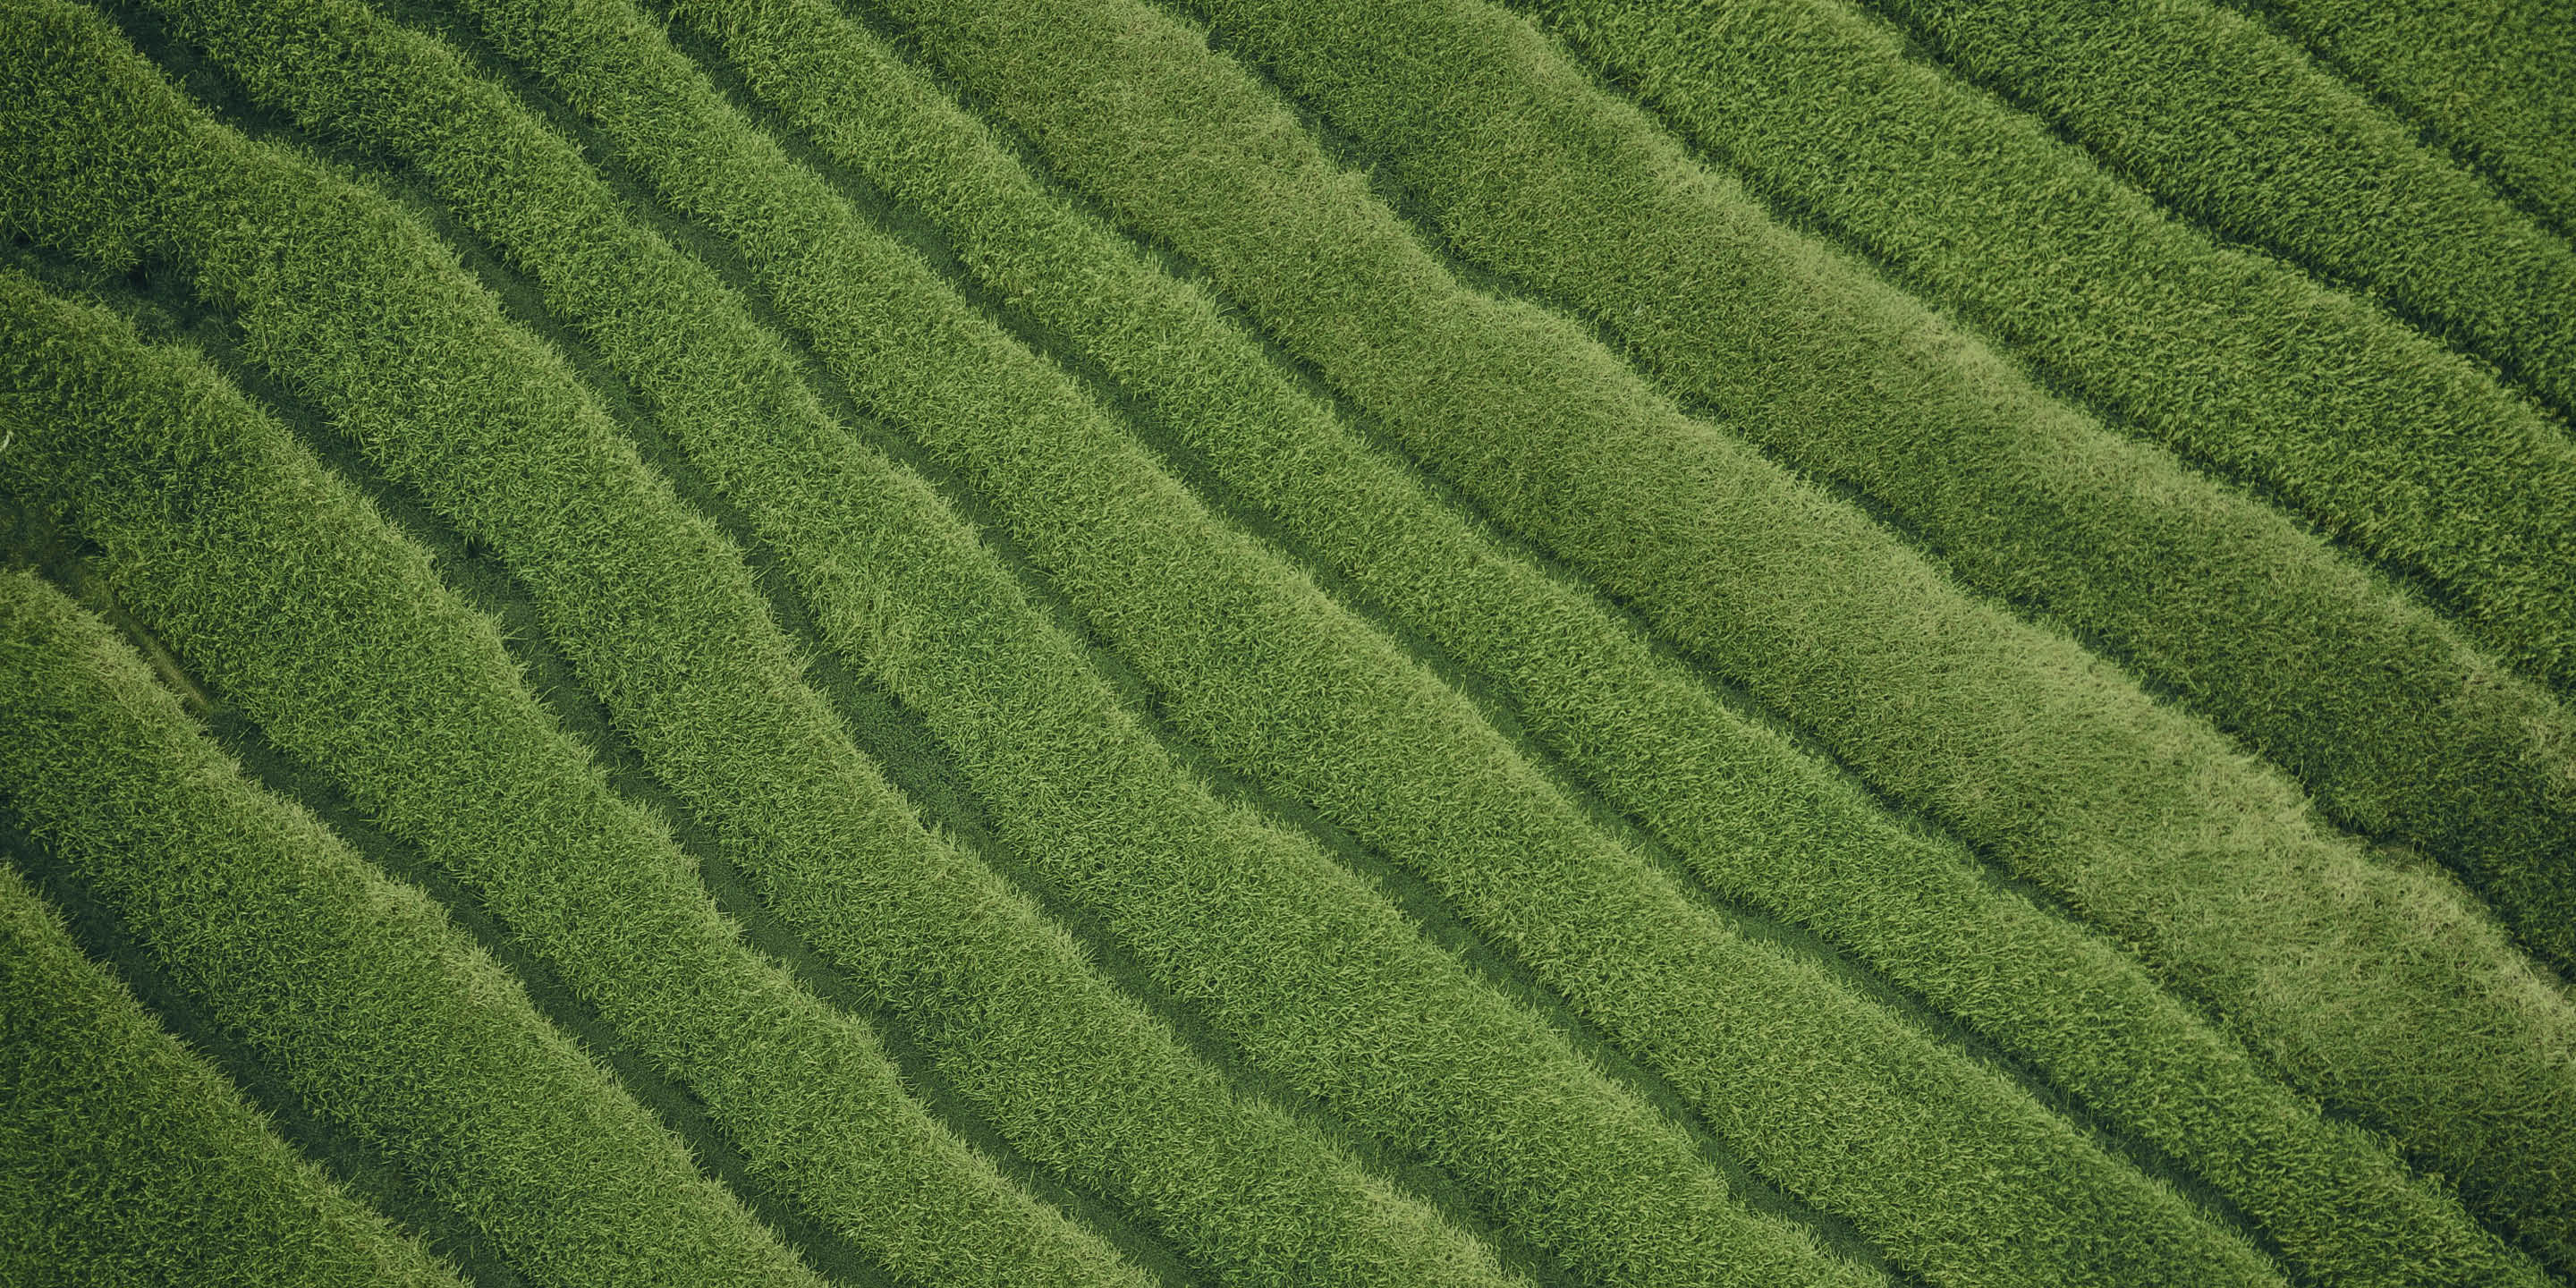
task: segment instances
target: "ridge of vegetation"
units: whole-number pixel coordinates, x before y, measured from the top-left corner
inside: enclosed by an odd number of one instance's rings
[[[13,659],[46,683],[8,686],[11,705],[27,704],[8,739],[10,808],[132,926],[169,973],[284,1071],[296,1093],[335,1123],[373,1143],[477,1224],[537,1283],[818,1284],[723,1188],[699,1175],[678,1143],[531,1007],[516,982],[470,944],[424,895],[369,868],[303,813],[253,788],[103,626],[83,623],[67,600],[21,573],[7,574]],[[103,759],[124,772],[104,783],[78,772],[82,759]]]
[[[2032,111],[2179,213],[2231,239],[2265,248],[2328,278],[2349,283],[2506,368],[2563,418],[2576,410],[2576,326],[2562,302],[2576,287],[2576,248],[2505,200],[2483,176],[2419,141],[2415,131],[2255,19],[2208,0],[2161,0],[2137,5],[2065,0],[1995,9],[1912,0],[1866,0],[1961,74]]]
[[[1273,66],[1341,126],[1381,153],[1461,255],[1568,302],[1625,341],[1666,385],[1808,475],[1851,487],[1970,585],[2069,628],[2217,720],[2303,781],[2338,822],[2419,845],[2461,870],[2535,953],[2576,975],[2576,873],[2561,860],[2576,844],[2576,725],[2556,701],[2275,511],[2196,476],[2159,450],[2118,436],[2046,394],[1912,300],[1777,223],[1729,177],[1697,168],[1636,110],[1595,90],[1525,22],[1476,4],[1429,4],[1374,14],[1204,0],[1218,35]]]
[[[1239,1054],[1373,1134],[1434,1161],[1477,1195],[1481,1214],[1589,1274],[1616,1282],[1704,1282],[1754,1264],[1799,1277],[1858,1278],[1858,1272],[1817,1255],[1803,1230],[1741,1209],[1678,1129],[1569,1051],[1564,1041],[1429,944],[1376,892],[1333,864],[1308,838],[1279,829],[1190,779],[951,517],[928,505],[917,477],[878,482],[846,452],[778,454],[743,505],[795,534],[775,543],[792,560],[822,549],[873,553],[838,563],[806,593],[826,638],[922,712],[976,782],[1003,832],[1055,898],[1097,918],[1125,953],[1228,1038]],[[577,15],[624,32],[615,40],[544,40],[514,5],[473,6],[502,53],[535,69],[602,129],[677,211],[735,242],[774,304],[810,321],[801,329],[863,406],[876,407],[894,371],[881,329],[908,337],[910,350],[956,342],[993,361],[1002,338],[957,331],[944,316],[874,312],[865,303],[878,282],[927,280],[913,252],[885,238],[844,234],[838,199],[717,98],[631,9],[597,4]],[[1544,1101],[1562,1122],[1544,1147],[1498,1135]],[[618,55],[582,63],[565,51],[609,51]],[[875,371],[845,359],[854,353],[889,362]]]
[[[1363,841],[1414,866],[1647,1064],[1665,1072],[1738,1150],[1929,1274],[2001,1259],[1987,1231],[2066,1250],[2032,1275],[2082,1278],[2171,1256],[2175,1275],[2260,1278],[2258,1263],[1996,1082],[1679,897],[1661,876],[1593,834],[1448,693],[1416,676],[1294,575],[1213,523],[1062,378],[986,326],[925,272],[904,273],[880,254],[867,269],[842,275],[868,291],[829,290],[826,278],[788,266],[773,271],[810,292],[780,295],[845,381],[997,501],[1023,545],[1161,689],[1166,716],[1214,745],[1230,767],[1308,798]],[[703,109],[644,134],[619,114],[683,117],[661,88],[675,75],[649,63],[630,71],[584,66],[557,75],[629,155],[660,155],[697,177],[786,164],[759,154],[733,160],[700,141],[749,136]],[[870,263],[866,230],[846,214],[808,222],[798,243],[827,265]],[[1991,1202],[1928,1210],[1909,1196],[1979,1175]],[[755,203],[703,200],[695,213],[718,228],[760,227]],[[820,186],[780,175],[759,186],[765,202]],[[1711,1041],[1691,1016],[1735,1015],[1727,1044]],[[1865,1132],[1837,1106],[1877,1104]],[[909,318],[929,339],[889,343]],[[577,34],[554,43],[578,50],[610,45]],[[1220,660],[1239,654],[1268,684]]]
[[[2569,36],[2562,12],[2546,0],[2498,0],[2459,6],[2432,0],[2229,0],[2294,37],[2344,76],[2373,91],[2478,167],[2566,237],[2576,238],[2576,158],[2564,144],[2576,131],[2576,39]]]

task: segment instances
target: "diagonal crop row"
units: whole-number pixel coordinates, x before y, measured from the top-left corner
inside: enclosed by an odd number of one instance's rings
[[[2102,639],[2308,783],[2333,817],[2427,847],[2466,873],[2529,947],[2576,976],[2576,874],[2562,860],[2576,842],[2576,724],[2544,688],[2513,676],[2433,616],[2267,507],[2193,475],[2161,450],[2125,439],[2045,395],[1987,349],[1948,330],[1931,311],[1773,222],[1737,183],[1697,168],[1635,110],[1596,91],[1527,24],[1472,1],[1361,13],[1245,0],[1201,0],[1221,35],[1272,66],[1339,126],[1383,154],[1462,254],[1568,301],[1632,345],[1666,383],[1718,409],[1748,436],[1815,475],[1853,485],[1936,549],[1969,583]]]
[[[2002,8],[1908,0],[1867,0],[1966,77],[2039,115],[2131,181],[2220,235],[2270,249],[2329,277],[2354,284],[2500,362],[2564,415],[2576,412],[2576,320],[2564,303],[2576,289],[2576,249],[2503,199],[2482,177],[2419,141],[2414,131],[2255,20],[2209,0],[2060,0]]]
[[[10,866],[0,865],[0,1215],[0,1277],[20,1285],[251,1281],[286,1288],[461,1288],[455,1273],[296,1153],[220,1073],[161,1028],[113,975],[83,955],[58,916]],[[22,701],[37,695],[73,696],[102,709],[133,702],[141,678],[142,662],[60,593],[23,574],[0,574],[0,683],[14,740],[53,734]]]
[[[140,617],[290,754],[330,775],[356,805],[474,893],[574,995],[706,1105],[760,1178],[822,1224],[901,1272],[988,1283],[1133,1284],[1142,1278],[1094,1235],[1019,1191],[912,1099],[872,1033],[743,944],[659,819],[614,796],[585,748],[562,732],[510,665],[495,628],[442,589],[420,553],[377,523],[274,423],[230,399],[225,456],[202,471],[150,469],[186,431],[183,407],[228,399],[212,372],[145,352],[131,334],[53,303],[27,310],[91,347],[54,356],[82,378],[30,392],[46,427],[18,434],[94,542],[126,548],[110,578]],[[199,291],[241,304],[252,346],[326,400],[356,385],[364,395],[335,407],[340,423],[380,452],[440,456],[441,444],[399,429],[422,416],[458,437],[448,457],[527,438],[531,422],[594,420],[601,451],[553,454],[523,477],[644,478],[642,466],[548,356],[508,326],[418,228],[323,172],[188,115],[150,69],[93,19],[59,28],[44,59],[71,89],[26,101],[59,135],[119,140],[127,182],[158,195],[158,230],[194,268]],[[161,406],[129,422],[110,396],[139,373],[159,371]],[[578,515],[556,515],[558,540],[597,540]],[[397,338],[351,299],[407,319]],[[176,145],[158,149],[146,123],[164,121]]]
[[[1038,0],[974,7],[910,0],[896,7],[922,55],[995,106],[1060,175],[1098,197],[1123,221],[1189,257],[1276,336],[1491,512],[1641,609],[1658,628],[1800,724],[1893,796],[1925,810],[2114,933],[2306,1090],[2364,1114],[2457,1179],[2471,1200],[2562,1263],[2575,1257],[2576,1009],[2460,893],[2422,872],[2374,864],[2353,841],[2321,830],[2295,788],[2066,640],[1968,598],[1886,534],[1711,427],[1690,421],[1561,317],[1467,291],[1287,112],[1194,31],[1129,0]]]
[[[2576,39],[2570,36],[2565,9],[2553,0],[2496,0],[2472,5],[2435,0],[2230,0],[2292,34],[2351,78],[2393,101],[2552,222],[2562,236],[2576,237],[2576,151],[2566,144],[2576,133]]]
[[[822,0],[672,0],[674,23],[719,46],[750,86],[832,155],[934,220],[979,282],[1102,369],[1239,496],[1259,503],[1300,545],[1508,694],[1535,735],[1676,846],[1713,888],[1824,931],[1912,990],[2031,1061],[2106,1117],[2194,1168],[2264,1225],[2294,1262],[2335,1283],[2493,1283],[2530,1277],[2452,1204],[2406,1178],[2380,1145],[2322,1118],[2228,1041],[2158,991],[2135,964],[1976,875],[1972,857],[1911,835],[1779,735],[1731,710],[1678,664],[1656,656],[1617,616],[1479,534],[1269,363],[1252,338],[1220,318],[1212,300],[1046,190],[981,127],[872,35]]]
[[[820,1285],[726,1190],[696,1172],[684,1148],[532,1007],[518,983],[487,958],[418,890],[386,879],[306,814],[251,786],[133,655],[21,575],[0,580],[9,600],[9,665],[28,669],[3,689],[12,736],[0,742],[8,805],[45,846],[133,930],[168,975],[253,1048],[320,1117],[387,1156],[434,1199],[465,1215],[532,1284]],[[169,437],[158,465],[180,467],[225,420],[221,404],[140,396],[112,407],[153,416]],[[31,341],[19,299],[6,305],[12,354]],[[29,445],[14,389],[3,418],[18,432],[10,456]],[[196,412],[212,424],[169,421],[168,411]],[[60,357],[61,340],[33,347]]]
[[[542,458],[596,453],[560,430],[515,440],[421,481],[435,503],[489,531],[547,607],[553,637],[580,656],[642,754],[795,927],[928,1042],[941,1070],[1025,1153],[1150,1215],[1192,1261],[1232,1282],[1502,1283],[1486,1253],[1416,1203],[1390,1192],[1287,1113],[1241,1097],[1089,967],[1078,948],[976,860],[933,838],[836,725],[730,552],[708,543],[669,496],[612,476],[549,484]],[[678,439],[702,447],[777,438],[816,452],[846,441],[774,342],[706,269],[630,223],[580,156],[497,89],[468,75],[452,50],[349,4],[258,5],[182,0],[183,27],[262,98],[413,167],[547,289],[548,303],[633,377]],[[544,530],[543,513],[581,514],[606,537],[578,544],[513,537]],[[724,478],[738,488],[764,481],[737,469]]]
[[[2548,415],[2380,309],[2174,219],[2037,121],[1906,55],[1895,35],[1836,0],[1739,0],[1726,22],[1698,21],[1634,0],[1549,0],[1522,4],[1649,103],[1696,145],[1742,170],[1772,198],[1814,217],[1932,297],[1991,332],[2073,391],[2194,458],[2261,487],[2317,524],[2456,600],[2467,623],[2513,660],[2564,682],[2567,664],[2549,662],[2576,610],[2576,447]],[[2503,249],[2464,248],[2448,258],[2576,291],[2576,253],[2526,228]],[[2311,758],[2301,769],[2332,776],[2331,758]],[[2560,316],[2535,332],[2576,327]]]
[[[1190,1006],[1248,1062],[1322,1102],[1361,1130],[1448,1170],[1487,1212],[1582,1274],[1609,1283],[1706,1283],[1745,1273],[1812,1281],[1859,1281],[1865,1274],[1819,1254],[1796,1227],[1744,1211],[1683,1132],[1576,1055],[1568,1043],[1427,942],[1373,888],[1331,862],[1309,838],[1275,828],[1186,775],[926,487],[857,446],[770,439],[689,445],[707,467],[795,569],[824,636],[921,713],[962,765],[1039,883],[1089,918],[1160,987]],[[881,404],[913,355],[955,345],[979,394],[1012,393],[973,364],[1008,370],[1013,351],[998,333],[957,328],[946,311],[848,315],[852,292],[936,279],[912,253],[879,236],[849,237],[840,200],[731,109],[640,13],[622,5],[532,7],[497,2],[467,6],[495,47],[542,79],[679,212],[736,244],[782,313],[878,330],[820,329],[818,347],[876,356],[889,370],[873,374],[836,364],[869,405]]]
[[[821,265],[892,261],[868,275],[809,272],[781,258],[782,312],[807,331],[842,381],[881,417],[902,425],[998,504],[1022,546],[1161,689],[1167,714],[1240,774],[1316,803],[1327,818],[1421,874],[1638,1058],[1667,1075],[1735,1147],[1805,1198],[1848,1217],[1901,1261],[1948,1280],[2019,1260],[2038,1283],[2094,1279],[2116,1266],[2157,1265],[2177,1279],[2262,1281],[2259,1262],[2014,1090],[1689,900],[1660,873],[1596,832],[1453,693],[1417,670],[1288,567],[1213,519],[1065,377],[994,329],[927,270],[866,244],[883,238],[829,198],[819,178],[789,179],[775,153],[730,154],[708,142],[753,136],[665,87],[671,64],[583,57],[613,43],[575,30],[551,44],[552,77],[617,150],[650,172],[767,173],[761,185],[724,184],[690,211],[703,223],[767,245],[761,206],[804,200],[833,217],[806,223],[797,242]]]

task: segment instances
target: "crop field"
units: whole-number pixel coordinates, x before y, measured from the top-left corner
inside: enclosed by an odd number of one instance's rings
[[[2546,0],[0,0],[0,1286],[563,1288],[2576,1288],[2576,16]]]

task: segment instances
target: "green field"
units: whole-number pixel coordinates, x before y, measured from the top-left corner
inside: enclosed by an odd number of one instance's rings
[[[1544,1288],[2576,1286],[2576,26],[2542,0],[2049,0],[0,0],[0,1284]]]

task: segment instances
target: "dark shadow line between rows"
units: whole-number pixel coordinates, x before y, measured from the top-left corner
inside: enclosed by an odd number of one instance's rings
[[[1234,522],[1286,554],[1335,601],[1393,639],[1408,657],[1469,698],[1503,737],[1594,823],[1748,937],[1776,944],[1825,970],[1859,995],[1894,1012],[1914,1030],[2006,1080],[2076,1127],[2093,1143],[2174,1188],[2218,1223],[2277,1259],[2280,1253],[2273,1239],[2206,1181],[2156,1147],[2108,1123],[2030,1065],[1812,930],[1719,891],[1692,872],[1642,817],[1608,805],[1593,779],[1532,736],[1494,683],[1401,622],[1389,607],[1350,584],[1329,562],[1215,477],[1203,458],[1180,444],[1179,436],[1052,330],[1020,316],[973,283],[951,283],[1028,345],[1064,366],[1123,417],[1153,453],[1224,521]],[[1388,197],[1392,170],[1373,159],[1355,163],[1350,154],[1359,151],[1301,101],[1265,80],[1319,137],[1337,161],[1368,174],[1381,199]],[[1365,846],[1334,846],[1337,857],[1388,886],[1400,882],[1418,892],[1411,897],[1439,902],[1426,883]],[[2050,912],[2081,927],[2062,901],[1981,862],[1979,875],[1990,885],[2011,889]],[[1527,300],[1481,268],[1462,271],[1444,242],[1438,248],[1449,268],[1472,287]],[[1749,700],[1732,686],[1710,683],[1704,667],[1692,666],[1691,674],[1738,714]],[[1361,431],[1369,446],[1410,466],[1418,480],[1423,467],[1389,446],[1383,434]],[[1514,962],[1502,966],[1521,986],[1566,1005]],[[1528,558],[1561,585],[1572,575],[1551,558]],[[1423,230],[1424,218],[1410,199],[1390,202],[1410,224]],[[1463,516],[1481,535],[1496,536],[1485,515],[1471,511]],[[1328,399],[1349,423],[1362,419],[1337,395]],[[1766,711],[1754,716],[1763,726],[1779,729],[1779,720]],[[1268,807],[1293,815],[1313,812],[1273,801]],[[1262,334],[1262,346],[1278,359],[1276,340]],[[1480,944],[1486,954],[1508,961],[1508,952]],[[1219,34],[1210,47],[1235,57]],[[1518,541],[1505,541],[1505,549],[1529,557]],[[1798,734],[1801,750],[1814,751],[1812,738]],[[1845,499],[1862,500],[1852,488],[1836,487]],[[1571,584],[1599,593],[1599,587],[1575,578]],[[1631,610],[1621,604],[1613,611],[1626,623]],[[1849,1224],[1844,1218],[1819,1212],[1820,1218]],[[1658,1096],[1675,1094],[1657,1080]],[[1886,796],[1870,788],[1870,796],[1884,805]],[[1606,1047],[1608,1038],[1586,1034]],[[1167,261],[1177,256],[1156,246]]]
[[[1945,551],[1882,503],[1853,485],[1812,474],[1757,438],[1729,429],[1730,416],[1702,400],[1674,394],[1624,338],[1609,332],[1578,307],[1469,263],[1388,161],[1351,139],[1215,36],[1210,47],[1233,56],[1319,139],[1329,159],[1363,177],[1435,261],[1470,288],[1546,310],[1578,327],[1694,418],[1750,446],[1782,471],[1853,504],[1970,598],[1996,603],[2015,618],[2043,630],[2058,630],[2111,664],[2156,701],[2194,720],[2210,724],[2250,757],[2273,763],[2235,730],[2191,706],[2177,689],[2140,669],[2128,653],[2020,598],[1991,596],[1952,569]],[[2018,874],[1993,847],[1955,831],[1928,811],[1887,793],[1818,734],[1766,704],[1680,640],[1664,636],[1642,605],[1587,578],[1488,514],[1480,502],[1440,477],[1444,498],[1474,516],[1516,552],[1561,577],[1591,588],[1627,618],[1641,624],[1659,653],[1678,660],[1733,708],[1752,712],[1840,771],[1886,811],[1977,858],[1989,882],[2019,893],[2043,909],[2090,931],[2090,924],[2054,891]],[[2326,1118],[2358,1129],[2398,1154],[2418,1176],[2444,1169],[2369,1116],[2328,1101],[2317,1105]],[[1371,415],[1345,417],[1385,450],[1411,462],[1419,474],[1437,476],[1436,467],[1414,456]],[[2422,865],[2431,861],[2401,841],[2346,831],[2369,846],[2376,861]],[[2201,998],[2171,986],[2150,972],[2165,993],[2218,1033],[2235,1033]],[[2526,1248],[2522,1241],[2474,1205],[2463,1204],[2473,1222],[2508,1247]],[[1331,384],[1320,368],[1279,345],[1276,356],[1323,388]],[[1243,317],[1252,317],[1201,270],[1191,275]],[[996,130],[1009,130],[1006,120],[978,101],[978,111]],[[2209,1194],[2206,1182],[2184,1170],[2186,1194]],[[2251,1231],[2257,1246],[2277,1256],[2277,1246],[2267,1232]],[[2220,1209],[2244,1230],[2251,1226],[2231,1204]],[[2136,1156],[2161,1157],[2153,1148],[2134,1141]],[[1598,74],[1579,58],[1576,63],[1602,88]],[[2305,516],[2289,511],[2292,522],[2309,529]],[[2104,937],[2125,955],[2135,956],[2114,937]],[[2456,882],[2457,873],[2443,865],[2440,875]],[[2546,977],[2550,968],[2524,953]],[[1149,235],[1111,222],[1136,238]],[[1167,9],[1179,0],[1148,0]]]
[[[377,1147],[314,1111],[264,1056],[225,1026],[199,998],[177,984],[90,878],[31,835],[13,809],[0,803],[0,862],[14,868],[61,917],[81,952],[129,993],[159,1030],[212,1069],[294,1153],[401,1234],[418,1239],[476,1288],[525,1288],[525,1282],[479,1229],[454,1207],[420,1187]]]
[[[1412,659],[1468,693],[1495,725],[1596,823],[1647,857],[1666,876],[1691,889],[1753,938],[1777,943],[1809,958],[1943,1043],[2014,1082],[2119,1155],[2224,1213],[2259,1247],[2267,1241],[2222,1196],[2148,1146],[2112,1132],[2039,1075],[1955,1021],[1936,1016],[1921,1000],[1855,963],[1813,932],[1743,906],[1704,886],[1633,817],[1609,810],[1555,754],[1535,744],[1481,678],[1474,677],[1375,603],[1231,493],[1150,414],[1060,336],[1011,310],[969,277],[946,242],[933,230],[916,246],[962,296],[1028,347],[1061,365],[1139,430],[1147,445],[1225,520],[1231,520],[1293,554],[1305,572],[1364,619],[1396,639]],[[1426,882],[1326,823],[1313,810],[1235,781],[1229,785],[1264,812],[1294,823],[1320,838],[1342,863],[1372,878],[1439,940],[1466,951],[1489,977],[1547,1008],[1566,1008],[1560,1030],[1575,1022],[1565,1002],[1458,920]],[[762,108],[746,110],[862,209],[893,204],[866,182],[801,141],[801,134]],[[1168,750],[1202,776],[1225,782],[1234,776],[1167,728],[1155,731]],[[1572,1036],[1596,1058],[1624,1066],[1628,1077],[1654,1077],[1611,1049],[1607,1039],[1587,1031]],[[1159,704],[1121,659],[1122,685],[1131,707],[1154,710]],[[1649,1096],[1670,1116],[1695,1118],[1658,1079]],[[1114,651],[1059,609],[1058,624],[1081,630],[1094,653]],[[753,98],[734,76],[716,73],[739,107]],[[722,65],[711,52],[684,41],[702,64]],[[901,231],[912,232],[927,222],[915,218]]]
[[[447,243],[458,250],[486,287],[502,298],[506,312],[565,354],[649,461],[670,477],[687,502],[696,506],[745,549],[756,566],[755,578],[784,623],[803,628],[790,636],[810,656],[809,669],[838,677],[838,684],[826,679],[823,685],[843,715],[859,725],[883,730],[893,723],[887,714],[908,715],[891,707],[893,699],[875,686],[856,680],[838,666],[830,649],[822,646],[771,553],[731,505],[714,496],[682,455],[639,409],[641,400],[581,341],[549,317],[535,289],[487,253],[480,240],[458,231],[432,200],[397,183],[404,204],[439,230]],[[883,1013],[863,1009],[865,1017],[876,1022],[904,1062],[906,1075],[917,1091],[930,1091],[949,1123],[1003,1161],[1005,1171],[1055,1201],[1091,1221],[1125,1251],[1136,1255],[1168,1282],[1179,1282],[1178,1259],[1103,1210],[1101,1200],[1087,1194],[1077,1195],[1017,1156],[992,1129],[953,1095],[937,1095],[946,1085],[927,1065],[928,1060],[897,1025],[889,1030]],[[649,798],[707,870],[708,879],[728,913],[747,918],[760,946],[786,958],[804,974],[822,976],[818,990],[829,1000],[859,1006],[857,991],[769,915],[738,874],[716,854],[706,832],[665,788],[638,767],[611,770],[622,791]],[[578,141],[629,204],[641,204],[640,187],[603,157],[604,151],[558,102],[539,92],[532,92],[515,69],[503,64],[463,31],[445,30],[438,32],[460,48],[487,74],[513,87],[561,132]],[[559,659],[550,666],[535,660],[532,670],[562,672],[564,678],[545,685],[546,696],[562,718],[567,701],[596,704]],[[583,731],[604,758],[640,759],[602,716],[593,715]],[[507,634],[523,665],[552,650],[537,642],[544,632],[531,622],[511,622]],[[1244,1067],[1223,1055],[1214,1043],[1202,1041],[1189,1043],[1196,1053],[1236,1076],[1237,1081],[1263,1082],[1258,1076],[1246,1080]],[[1164,998],[1158,1007],[1151,993],[1141,1000],[1168,1025],[1187,1033],[1199,1027]],[[512,598],[525,604],[525,593],[504,573],[497,574],[510,588],[483,588],[486,610],[503,607]],[[444,529],[443,521],[429,519],[417,506],[399,498],[385,498],[410,515],[412,535],[421,536],[424,529]],[[1143,976],[1132,968],[1106,971],[1134,995]],[[1443,1182],[1414,1167],[1405,1179],[1418,1188],[1443,1189]],[[452,550],[441,549],[439,561],[442,573],[455,583],[459,564]],[[361,460],[335,462],[364,481],[372,480],[373,471]],[[1326,1130],[1348,1148],[1362,1143],[1336,1122]],[[303,141],[302,132],[289,125],[271,124],[271,131]],[[327,150],[345,165],[367,169],[343,149]],[[469,543],[454,537],[431,545],[470,549]],[[1077,934],[1098,955],[1106,940]],[[1318,1127],[1327,1126],[1311,1108],[1300,1114]],[[1382,1149],[1354,1148],[1355,1154],[1384,1156]],[[955,810],[957,798],[944,802],[915,800]],[[669,234],[676,222],[663,217],[661,232]],[[1060,906],[1051,909],[1060,924],[1068,922]],[[795,346],[809,371],[814,365],[810,356]],[[517,615],[534,619],[533,609]],[[1462,1214],[1453,1209],[1448,1215],[1457,1220]],[[866,708],[879,707],[871,719]],[[784,333],[774,320],[770,329]],[[371,491],[383,492],[380,480]],[[845,414],[849,400],[840,398]]]
[[[1281,552],[1340,606],[1394,640],[1409,658],[1470,699],[1493,727],[1596,825],[1749,937],[1786,948],[1910,1023],[1919,1032],[2009,1080],[2115,1154],[2220,1212],[2259,1247],[2269,1238],[2195,1174],[2148,1144],[2111,1127],[2025,1062],[1804,926],[1724,894],[1700,879],[1658,836],[1647,819],[1608,804],[1592,779],[1530,733],[1495,683],[1447,654],[1332,567],[1328,561],[1217,477],[1202,455],[1183,445],[1180,435],[1058,332],[1013,310],[957,266],[953,254],[936,260],[954,288],[1028,347],[1060,364],[1124,420],[1152,455],[1220,519],[1247,531]],[[1436,915],[1452,922],[1451,936],[1468,934],[1429,884],[1380,853],[1331,827],[1313,809],[1262,792],[1258,805],[1330,839],[1333,854],[1408,905],[1428,929]],[[1559,998],[1480,938],[1470,954],[1482,956],[1485,970],[1509,975],[1519,990]],[[842,188],[865,182],[825,157],[801,157]],[[1201,755],[1200,773],[1223,772]],[[1669,1116],[1685,1114],[1678,1102],[1662,1105]],[[791,128],[772,120],[773,133]]]

